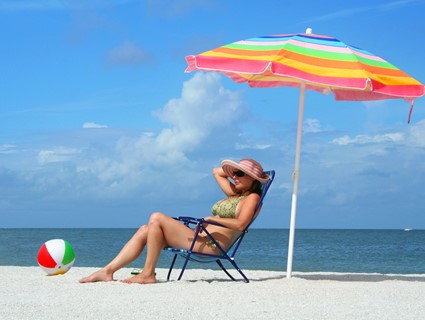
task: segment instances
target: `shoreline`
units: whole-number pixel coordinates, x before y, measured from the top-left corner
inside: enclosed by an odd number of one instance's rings
[[[422,300],[425,293],[425,274],[331,273],[313,273],[293,272],[293,277],[288,279],[285,272],[249,270],[243,270],[250,280],[248,284],[242,281],[231,281],[222,271],[199,269],[187,269],[181,281],[174,280],[178,275],[178,270],[174,270],[171,281],[166,281],[168,269],[157,269],[157,284],[151,285],[126,284],[118,281],[81,284],[77,281],[99,268],[73,267],[66,275],[48,276],[38,267],[20,267],[0,266],[1,285],[0,290],[0,318],[5,319],[104,319],[189,319],[201,317],[224,319],[342,319],[421,319],[425,313],[425,305]],[[119,280],[130,277],[131,268],[123,268],[114,275]]]

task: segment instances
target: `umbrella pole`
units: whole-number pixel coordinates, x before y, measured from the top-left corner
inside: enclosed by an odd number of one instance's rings
[[[288,248],[287,274],[287,278],[291,278],[292,273],[293,253],[294,243],[295,229],[296,213],[297,205],[298,183],[299,177],[300,157],[301,145],[302,131],[304,108],[305,82],[301,82],[300,90],[299,107],[298,121],[297,130],[296,149],[295,158],[295,168],[293,174],[293,189],[291,211],[290,226]]]

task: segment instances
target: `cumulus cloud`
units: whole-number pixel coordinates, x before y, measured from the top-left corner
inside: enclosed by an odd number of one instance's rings
[[[291,183],[295,145],[294,132],[286,130],[267,132],[260,129],[269,126],[261,121],[255,123],[255,132],[246,132],[238,125],[247,119],[247,107],[239,93],[224,89],[218,74],[198,72],[184,84],[180,96],[170,100],[154,114],[163,127],[156,130],[116,130],[106,127],[101,130],[85,130],[105,126],[95,122],[87,122],[77,130],[52,134],[49,140],[44,137],[42,147],[28,144],[24,148],[18,144],[5,144],[0,146],[1,159],[13,164],[7,165],[3,161],[0,167],[0,190],[5,196],[1,207],[13,208],[25,198],[32,206],[36,198],[38,204],[44,202],[44,208],[56,208],[51,203],[69,206],[74,202],[92,203],[95,211],[109,210],[111,216],[131,211],[127,206],[133,206],[132,220],[145,221],[146,216],[139,217],[139,209],[149,214],[153,210],[162,210],[170,214],[170,203],[179,203],[179,209],[188,201],[206,201],[209,205],[215,198],[205,191],[218,192],[215,185],[209,183],[211,168],[221,157],[252,156],[277,172],[276,185],[271,191],[268,203],[274,214],[290,203]],[[406,126],[397,126],[388,130],[341,136],[340,131],[323,130],[328,126],[317,119],[307,119],[304,126],[308,133],[303,140],[299,189],[300,223],[304,227],[320,226],[324,214],[340,220],[339,226],[352,226],[342,216],[363,221],[375,210],[397,210],[397,204],[420,199],[425,171],[425,120]],[[112,204],[120,208],[107,209]],[[317,226],[308,221],[319,221]],[[396,198],[404,200],[392,202]]]
[[[240,95],[224,88],[218,74],[196,73],[193,77],[184,83],[180,96],[170,100],[160,109],[155,112],[155,117],[162,123],[162,128],[157,131],[116,130],[95,122],[85,122],[80,129],[52,134],[48,137],[43,135],[43,146],[33,144],[27,146],[7,144],[0,146],[0,154],[10,153],[0,167],[6,168],[9,175],[16,176],[15,180],[20,189],[25,190],[24,185],[28,187],[27,195],[36,192],[38,201],[48,201],[82,199],[89,201],[96,199],[123,201],[123,199],[158,201],[158,197],[177,198],[183,196],[187,198],[195,198],[199,191],[200,180],[210,176],[211,164],[206,164],[201,160],[207,152],[210,156],[214,151],[214,159],[223,153],[223,141],[217,141],[217,135],[221,135],[229,139],[227,132],[238,132],[238,119],[246,114],[245,106]],[[224,145],[234,146],[234,141],[228,140]],[[210,145],[215,143],[220,144],[216,151]],[[12,155],[16,151],[19,156]],[[237,133],[232,135],[237,139]],[[9,184],[8,190],[12,190]]]
[[[184,83],[180,98],[171,99],[162,109],[154,114],[167,126],[158,133],[146,132],[137,137],[123,136],[119,139],[115,147],[113,156],[103,157],[87,157],[85,161],[78,163],[78,174],[87,173],[94,176],[101,183],[95,187],[100,190],[102,185],[108,189],[114,188],[115,196],[120,188],[124,192],[136,188],[142,184],[148,185],[159,179],[162,174],[165,178],[171,172],[174,177],[182,175],[180,182],[189,184],[198,179],[195,174],[191,177],[183,177],[185,171],[175,171],[176,166],[182,168],[191,164],[187,154],[203,146],[202,143],[216,130],[230,126],[243,114],[244,105],[239,95],[224,88],[217,74],[207,74],[197,73],[193,78]],[[160,168],[160,174],[156,171]]]
[[[172,128],[163,131],[158,137],[157,141],[159,145],[164,145],[166,149],[173,148],[183,148],[190,150],[201,142],[214,128],[227,126],[241,116],[243,108],[243,104],[241,99],[238,94],[225,89],[221,84],[219,76],[213,73],[202,74],[198,72],[191,80],[184,83],[181,98],[170,100],[166,106],[155,114],[165,123],[171,124]]]
[[[152,63],[154,59],[152,55],[149,52],[133,43],[128,41],[127,41],[119,46],[110,50],[107,55],[106,60],[106,65],[113,67],[136,67]]]

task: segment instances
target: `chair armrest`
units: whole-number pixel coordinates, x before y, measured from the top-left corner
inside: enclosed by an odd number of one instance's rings
[[[207,221],[203,218],[197,218],[185,216],[180,216],[178,217],[174,217],[174,219],[182,222],[187,225],[190,224],[202,224],[204,223],[214,225],[225,228],[229,229],[229,228],[219,223],[210,221]]]
[[[174,219],[182,222],[186,224],[197,224],[204,221],[204,219],[202,218],[197,218],[185,216],[180,216],[178,217],[174,217]]]

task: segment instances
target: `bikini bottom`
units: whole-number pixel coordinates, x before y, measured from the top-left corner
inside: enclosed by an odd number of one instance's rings
[[[199,236],[205,239],[206,239],[205,244],[209,247],[214,250],[217,250],[217,246],[207,235],[203,235],[199,234]]]

